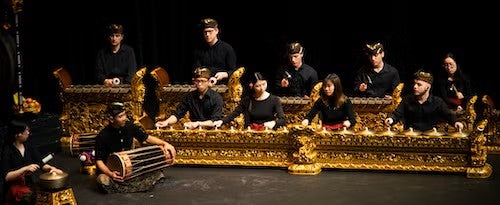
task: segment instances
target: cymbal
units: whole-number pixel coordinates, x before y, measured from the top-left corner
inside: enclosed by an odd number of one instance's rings
[[[462,132],[464,131],[458,131],[460,132],[455,132],[451,134],[450,135],[450,136],[457,137],[464,137],[464,138],[468,137],[470,133]]]
[[[392,131],[390,127],[388,127],[387,130],[380,133],[381,134],[385,136],[393,136],[397,134],[396,132]]]
[[[366,127],[365,130],[359,132],[359,134],[364,135],[373,135],[376,134],[372,131],[368,129],[370,128]]]
[[[350,130],[347,129],[347,127],[343,127],[342,129],[338,129],[333,131],[332,132],[336,134],[341,134],[345,135],[348,134],[354,134],[354,132]]]

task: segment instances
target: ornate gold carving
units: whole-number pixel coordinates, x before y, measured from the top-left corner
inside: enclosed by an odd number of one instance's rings
[[[39,190],[37,191],[36,204],[39,205],[76,205],[77,203],[72,188],[67,188],[67,189],[56,191],[43,190]]]
[[[68,73],[63,69],[55,70],[54,74],[58,79],[61,86],[60,91],[61,100],[63,104],[63,108],[60,119],[63,132],[63,136],[68,136],[75,133],[95,133],[100,131],[108,123],[109,119],[106,109],[108,104],[115,101],[124,102],[126,108],[129,116],[135,121],[139,119],[142,114],[142,106],[144,99],[144,86],[142,81],[146,68],[142,68],[133,76],[131,85],[122,85],[114,87],[108,87],[97,85],[71,85],[71,79]]]

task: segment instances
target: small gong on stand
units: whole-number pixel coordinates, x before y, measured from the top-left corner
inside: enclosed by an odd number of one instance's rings
[[[59,174],[54,172],[47,172],[39,175],[38,188],[36,202],[37,205],[43,205],[62,204],[77,205],[76,200],[72,188],[68,186],[68,182],[69,176],[68,174],[64,172]]]

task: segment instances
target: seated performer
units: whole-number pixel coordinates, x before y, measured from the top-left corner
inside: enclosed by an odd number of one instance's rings
[[[242,100],[232,113],[220,120],[214,122],[215,126],[219,127],[223,124],[231,121],[242,113],[244,114],[244,127],[249,127],[254,130],[274,129],[275,130],[285,124],[285,115],[279,98],[278,97],[267,92],[267,81],[261,73],[257,72],[251,77],[250,84],[250,89],[254,91],[252,96],[248,96]]]
[[[198,68],[194,70],[193,80],[196,90],[188,93],[170,117],[163,121],[156,122],[156,127],[165,127],[176,122],[183,117],[189,111],[190,122],[185,123],[184,126],[188,128],[193,129],[199,126],[208,127],[214,127],[213,121],[221,119],[223,102],[221,95],[209,87],[211,83],[209,80],[211,76],[211,71],[207,68]]]
[[[152,136],[149,136],[143,129],[129,121],[123,104],[115,102],[108,106],[108,113],[110,116],[110,122],[106,127],[102,129],[96,137],[95,152],[96,165],[99,173],[97,180],[98,188],[106,193],[147,191],[153,188],[155,183],[164,177],[162,170],[153,171],[129,180],[125,181],[119,172],[110,170],[106,164],[108,156],[113,153],[132,149],[133,143],[133,138],[137,139],[140,143],[145,142],[152,144],[163,146],[168,152],[169,158],[173,161],[175,158],[176,152],[174,147],[170,144],[162,140]]]
[[[311,109],[307,114],[305,118],[307,118],[302,121],[302,125],[307,126],[310,122],[318,113],[323,127],[328,130],[332,130],[344,127],[348,128],[355,125],[356,121],[354,114],[353,107],[351,102],[344,93],[342,86],[341,81],[338,75],[334,73],[327,76],[323,81],[322,86],[320,93],[320,98],[316,101]]]
[[[110,87],[117,84],[130,84],[131,80],[135,73],[137,65],[135,56],[135,52],[133,48],[123,43],[122,42],[124,35],[123,26],[119,24],[111,24],[108,28],[109,39],[109,44],[105,47],[99,50],[96,60],[96,75],[98,83]]]
[[[387,119],[385,120],[385,124],[389,126],[401,120],[404,124],[404,129],[412,128],[421,131],[427,131],[434,128],[440,120],[446,120],[448,123],[453,124],[458,131],[462,130],[464,126],[462,123],[457,121],[457,117],[453,114],[444,101],[439,97],[431,95],[430,91],[433,80],[431,73],[420,71],[415,74],[413,90],[414,94],[406,95],[393,113],[389,114]]]
[[[30,134],[30,129],[27,124],[16,120],[14,120],[9,123],[8,133],[2,154],[2,158],[1,176],[4,177],[4,188],[5,204],[35,204],[36,192],[35,186],[36,182],[35,174],[40,169],[47,172],[62,174],[62,170],[43,162],[39,152],[27,141]]]
[[[198,46],[194,51],[193,57],[194,63],[194,68],[201,67],[206,67],[210,69],[213,76],[210,80],[216,84],[226,84],[229,78],[232,74],[236,68],[236,64],[237,60],[236,54],[233,48],[230,44],[225,41],[221,40],[219,36],[220,29],[220,25],[215,19],[209,18],[205,18],[201,20],[200,25],[204,40],[203,44]]]
[[[360,68],[357,73],[354,83],[354,90],[357,96],[362,97],[367,97],[392,98],[392,94],[397,85],[400,83],[400,79],[398,70],[394,67],[390,65],[383,60],[385,56],[384,46],[379,42],[371,44],[366,44],[365,47],[366,56],[368,57],[369,63]]]
[[[276,93],[280,96],[291,96],[309,98],[310,93],[312,89],[318,80],[318,75],[316,70],[312,67],[305,63],[303,59],[305,50],[301,44],[297,42],[293,42],[288,45],[288,60],[287,65],[283,68],[277,71],[277,75],[275,79]]]
[[[459,113],[463,112],[467,102],[473,94],[471,83],[469,77],[465,74],[461,68],[457,63],[453,54],[448,52],[443,59],[442,70],[442,74],[438,76],[437,85],[437,92],[440,97],[445,101],[450,109]]]

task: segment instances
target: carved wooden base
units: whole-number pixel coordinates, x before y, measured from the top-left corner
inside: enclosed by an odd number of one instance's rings
[[[313,163],[315,164],[294,164],[288,167],[288,171],[290,174],[299,175],[316,175],[320,173],[322,168],[323,167],[319,164]]]
[[[96,165],[84,165],[86,166],[82,166],[81,165],[80,172],[88,175],[95,175],[96,173]]]
[[[68,188],[66,189],[57,191],[53,191],[41,190],[37,191],[36,204],[39,205],[76,205],[77,203],[72,188]]]

